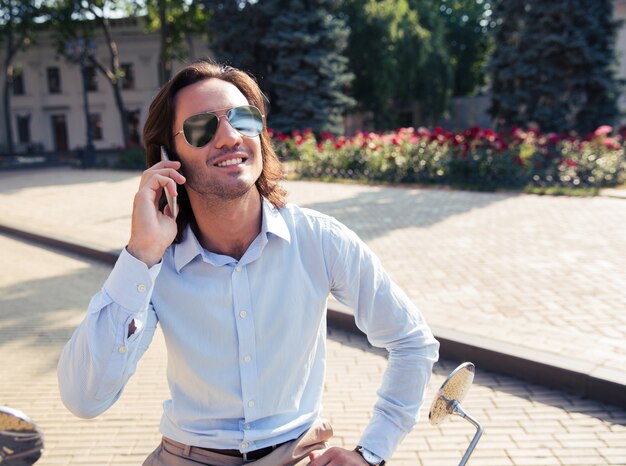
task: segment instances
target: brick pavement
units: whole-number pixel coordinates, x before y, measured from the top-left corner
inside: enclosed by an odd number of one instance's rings
[[[392,276],[420,307],[435,330],[454,329],[457,333],[497,348],[512,348],[519,355],[529,359],[542,355],[599,377],[616,381],[626,386],[626,372],[622,367],[626,358],[626,256],[626,200],[602,197],[592,198],[547,197],[528,195],[416,189],[308,182],[287,182],[291,201],[335,216],[357,232],[379,256]],[[138,185],[138,172],[49,169],[24,172],[0,172],[0,222],[105,249],[121,250],[128,237],[132,198]]]
[[[157,334],[120,401],[106,413],[93,420],[79,420],[62,407],[57,391],[55,365],[62,347],[81,318],[89,298],[101,285],[110,269],[98,263],[65,255],[0,235],[2,266],[0,270],[0,360],[4,362],[0,375],[0,403],[23,410],[42,426],[46,436],[47,448],[39,465],[138,466],[159,440],[158,427],[162,401],[168,394],[165,378],[165,349],[161,334]],[[471,465],[626,465],[626,411],[478,369],[474,385],[463,406],[484,424],[485,432],[472,458]],[[324,401],[325,413],[335,426],[334,445],[352,447],[367,420],[385,363],[385,353],[369,347],[365,338],[330,328],[328,370]],[[473,434],[472,426],[459,419],[452,419],[437,427],[429,426],[424,409],[419,425],[405,440],[389,463],[393,466],[457,464]],[[436,367],[427,395],[427,406],[440,383],[457,363],[443,359]]]

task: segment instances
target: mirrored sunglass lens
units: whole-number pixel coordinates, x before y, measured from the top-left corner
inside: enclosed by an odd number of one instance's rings
[[[186,139],[189,144],[195,147],[202,147],[210,142],[216,132],[218,124],[218,118],[214,115],[210,113],[201,114],[192,116],[183,122],[183,132]]]
[[[231,109],[228,113],[228,120],[233,127],[243,135],[250,137],[258,136],[262,132],[263,126],[263,120],[260,112],[256,107],[250,106],[243,106]]]

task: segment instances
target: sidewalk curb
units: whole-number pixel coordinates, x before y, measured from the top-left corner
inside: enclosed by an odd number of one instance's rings
[[[524,349],[501,342],[451,329],[431,326],[435,336],[440,343],[440,357],[464,361],[472,361],[479,370],[486,370],[514,377],[526,381],[573,393],[591,399],[626,408],[626,373],[609,370],[563,356],[547,354],[529,349]],[[102,249],[95,246],[74,243],[52,235],[39,234],[15,227],[0,223],[0,233],[8,235],[114,266],[120,251]],[[357,327],[351,310],[335,300],[330,298],[328,305],[328,324],[350,332],[364,335]]]
[[[487,370],[548,387],[566,391],[587,398],[626,408],[626,373],[599,368],[592,364],[557,355],[552,355],[529,349],[522,349],[516,346],[455,330],[432,325],[431,328],[436,338],[440,343],[440,357],[461,361],[472,361],[476,366],[478,371]],[[352,313],[348,308],[331,298],[328,305],[328,322],[347,331],[363,334],[356,326]]]

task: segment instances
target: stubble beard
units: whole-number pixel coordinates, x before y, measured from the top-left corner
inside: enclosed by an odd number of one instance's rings
[[[189,170],[190,173],[184,173],[186,180],[185,186],[189,191],[193,191],[205,203],[211,205],[219,204],[243,198],[250,194],[251,191],[256,189],[256,182],[258,178],[254,179],[242,178],[244,179],[230,179],[225,182],[220,181],[204,172],[199,173],[194,170]]]

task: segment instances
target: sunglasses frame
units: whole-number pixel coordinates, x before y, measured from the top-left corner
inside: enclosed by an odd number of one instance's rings
[[[223,118],[227,121],[229,125],[239,133],[243,137],[256,137],[260,135],[265,127],[265,116],[257,106],[253,105],[241,105],[234,107],[230,107],[219,109],[201,112],[191,115],[183,121],[183,128],[174,134],[174,138],[181,134],[183,134],[184,141],[190,146],[199,149],[211,143],[215,137],[220,126]],[[215,133],[207,143],[201,146],[196,146],[190,143],[184,133],[184,125],[189,119],[200,115],[204,115],[207,114],[212,114],[218,121]],[[261,121],[262,125],[261,130],[256,136],[249,136],[242,133],[237,129],[233,127],[227,114],[234,110],[239,108],[252,108],[256,109],[261,117]],[[217,115],[216,112],[222,112],[226,110],[228,111],[222,115]]]

